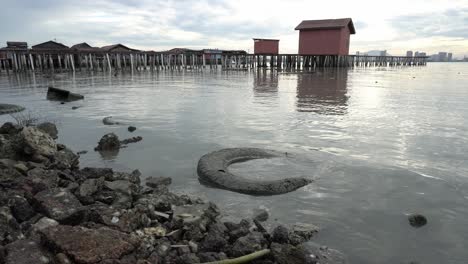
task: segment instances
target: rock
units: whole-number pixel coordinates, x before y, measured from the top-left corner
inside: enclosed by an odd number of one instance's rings
[[[111,181],[122,180],[126,180],[131,182],[132,183],[139,185],[141,181],[140,179],[141,173],[139,170],[135,170],[130,173],[120,172],[114,172],[111,177],[106,178],[106,180]]]
[[[427,218],[424,216],[420,214],[413,214],[409,216],[408,217],[408,218],[410,225],[416,228],[422,227],[423,226],[427,224]]]
[[[17,240],[23,237],[23,235],[19,229],[19,225],[16,220],[13,216],[9,208],[4,206],[5,207],[0,207],[0,245],[5,245],[12,242]]]
[[[172,183],[172,179],[169,177],[148,177],[146,180],[146,184],[147,186],[152,188],[156,188],[160,185],[169,185]]]
[[[252,232],[247,235],[236,240],[232,246],[231,251],[231,255],[234,257],[238,257],[246,255],[265,248],[267,244],[266,240],[262,234],[258,232]]]
[[[50,188],[54,188],[58,187],[59,175],[58,177],[59,171],[53,170],[45,170],[41,168],[35,168],[28,171],[27,175],[26,184],[30,187],[28,187],[33,195],[41,191],[46,190]]]
[[[318,234],[319,229],[317,226],[309,224],[295,224],[292,229],[292,233],[301,237],[305,239],[306,240],[310,240],[317,232]]]
[[[200,263],[200,259],[198,258],[196,254],[191,253],[189,254],[183,255],[177,258],[176,260],[176,264],[187,264],[196,263]]]
[[[103,118],[103,120],[102,120],[104,125],[119,125],[123,123],[117,122],[112,120],[112,116],[108,116],[108,117]]]
[[[136,136],[138,137],[134,137],[120,141],[120,142],[122,145],[126,145],[131,143],[135,143],[141,141],[143,138],[140,136]]]
[[[64,148],[56,153],[53,157],[52,162],[53,160],[53,165],[50,167],[54,167],[61,170],[78,168],[79,164],[79,156],[74,153],[74,152],[67,148]]]
[[[311,243],[309,243],[309,245],[311,256],[317,263],[324,264],[344,264],[348,263],[347,259],[346,258],[340,251],[333,249],[331,249],[325,246],[321,246]]]
[[[114,172],[111,168],[93,168],[87,167],[80,170],[76,173],[77,178],[84,180],[86,179],[99,178],[104,177],[105,179],[109,181],[113,181],[114,180],[113,176]]]
[[[14,135],[20,132],[22,128],[21,126],[17,125],[14,124],[10,122],[5,122],[0,128],[0,134],[3,134]]]
[[[72,264],[71,260],[64,254],[62,253],[60,253],[56,255],[56,259],[58,263],[59,264]]]
[[[215,252],[202,252],[197,255],[202,263],[208,262],[212,262],[226,259],[228,258],[224,252],[219,253]]]
[[[134,250],[136,242],[130,236],[124,233],[104,227],[96,229],[90,229],[78,226],[66,226],[60,225],[44,230],[42,238],[43,242],[53,247],[58,252],[64,253],[71,258],[71,260],[81,264],[91,264],[106,260],[120,259],[121,257],[130,253]]]
[[[43,217],[33,225],[33,231],[37,232],[42,231],[50,227],[56,226],[60,224],[56,221],[52,219],[45,217]]]
[[[121,146],[118,136],[113,133],[109,133],[109,134],[104,135],[99,142],[97,147],[94,149],[97,151],[105,151],[116,150],[120,148]]]
[[[302,246],[298,246],[296,247],[288,244],[284,244],[272,243],[270,249],[271,247],[271,253],[276,263],[281,264],[314,264],[318,263],[315,259],[311,257],[309,252]],[[324,263],[326,262],[319,262]]]
[[[0,159],[6,159],[17,160],[19,155],[18,154],[19,151],[22,146],[21,145],[17,140],[12,140],[11,136],[0,134]]]
[[[4,264],[5,260],[5,248],[4,250],[3,246],[0,245],[0,264]]]
[[[76,110],[80,108],[82,106],[74,106],[73,105],[72,110]]]
[[[38,264],[44,264],[53,263],[52,257],[41,248],[39,244],[34,241],[30,240],[18,240],[6,246],[7,255],[5,260],[5,264],[33,264],[31,263]]]
[[[256,221],[262,222],[267,221],[269,217],[269,214],[267,210],[262,208],[260,209],[256,209],[254,210],[254,214],[253,219],[258,220]]]
[[[207,234],[201,241],[199,245],[201,250],[203,251],[210,252],[222,252],[227,245],[228,243],[223,234],[218,232],[212,231],[211,231],[207,233]]]
[[[34,197],[34,204],[38,211],[51,218],[61,223],[70,224],[76,224],[80,222],[83,218],[85,213],[85,209],[74,195],[65,189],[55,188],[56,189],[47,190],[37,193]]]
[[[14,165],[14,168],[18,170],[20,173],[25,174],[28,172],[28,167],[22,163],[18,163]]]
[[[12,197],[11,197],[9,201],[10,208],[13,215],[20,223],[28,220],[34,216],[36,214],[34,210],[27,200],[23,197],[16,195]]]
[[[127,180],[116,180],[114,181],[105,181],[104,184],[105,187],[113,191],[115,191],[131,196],[137,194],[138,190],[138,186]]]
[[[280,225],[275,228],[272,233],[272,241],[277,243],[284,244],[288,243],[289,241],[289,230],[285,227]]]
[[[53,139],[49,135],[34,127],[24,127],[20,134],[24,149],[23,150],[25,154],[32,155],[39,155],[47,157],[51,157],[55,154],[57,150],[57,146]]]
[[[56,125],[50,122],[45,122],[36,126],[37,128],[38,129],[45,133],[47,133],[51,138],[56,139],[58,138],[58,131]]]
[[[134,132],[137,128],[133,126],[129,126],[128,129],[129,132]]]
[[[85,204],[89,204],[94,203],[95,199],[94,199],[93,195],[100,191],[104,185],[105,178],[103,177],[102,177],[98,179],[88,179],[83,182],[78,189],[77,193],[75,193],[77,197],[81,202]]]
[[[88,153],[88,151],[84,150],[83,151],[79,151],[78,150],[77,155],[83,155]]]
[[[47,98],[48,100],[61,101],[61,105],[62,104],[66,103],[64,101],[68,102],[85,99],[84,98],[84,96],[79,94],[73,93],[70,92],[70,91],[52,87],[48,87]]]
[[[23,150],[25,154],[32,156],[38,156],[51,157],[55,155],[57,151],[57,146],[53,139],[47,134],[34,127],[24,127],[20,134],[21,141],[23,145]]]

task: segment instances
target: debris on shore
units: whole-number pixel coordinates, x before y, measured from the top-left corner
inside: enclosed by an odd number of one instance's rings
[[[70,92],[70,91],[52,87],[49,87],[48,90],[47,95],[47,99],[49,100],[70,102],[84,99],[84,96],[82,95]]]
[[[0,264],[29,264],[34,263],[69,264],[123,264],[206,263],[230,259],[237,261],[228,263],[298,264],[309,263],[346,263],[342,262],[330,262],[330,249],[322,247],[312,249],[304,244],[317,230],[303,226],[288,228],[280,225],[269,232],[256,220],[243,219],[238,223],[220,221],[220,210],[215,204],[185,195],[171,193],[168,187],[172,182],[170,178],[160,177],[149,177],[145,187],[141,185],[141,173],[137,170],[130,173],[113,171],[109,168],[79,168],[79,156],[64,145],[57,144],[51,136],[34,126],[21,128],[7,122],[0,129]]]

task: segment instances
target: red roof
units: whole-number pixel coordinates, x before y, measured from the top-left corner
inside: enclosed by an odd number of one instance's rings
[[[349,27],[351,34],[355,34],[356,32],[351,18],[344,18],[340,19],[336,19],[316,20],[305,20],[300,23],[295,29],[296,30],[310,30],[331,29],[337,29],[347,27]]]

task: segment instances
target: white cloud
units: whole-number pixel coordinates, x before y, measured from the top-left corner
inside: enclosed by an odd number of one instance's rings
[[[84,41],[94,45],[122,43],[136,48],[158,50],[167,49],[173,47],[243,49],[252,51],[253,47],[252,37],[280,38],[280,52],[289,53],[297,52],[298,33],[293,29],[301,20],[330,18],[353,17],[358,34],[352,36],[351,50],[387,49],[394,54],[402,54],[409,49],[433,52],[440,50],[452,51],[459,55],[468,54],[467,39],[468,12],[455,12],[468,9],[468,0],[404,0],[382,1],[359,0],[353,1],[331,0],[324,1],[298,0],[238,0],[234,1],[220,0],[99,0],[92,1],[57,0],[19,0],[2,2],[2,9],[9,10],[0,17],[0,42],[11,40],[25,40],[33,44],[55,38],[69,45]]]

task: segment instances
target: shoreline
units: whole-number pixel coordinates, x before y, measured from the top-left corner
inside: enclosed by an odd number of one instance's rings
[[[131,173],[117,172],[107,168],[79,168],[79,156],[64,145],[54,143],[57,133],[55,126],[40,130],[41,125],[21,128],[11,123],[4,123],[0,129],[0,264],[21,263],[202,263],[246,257],[259,257],[251,262],[229,262],[237,263],[346,263],[341,253],[326,247],[305,245],[317,231],[317,227],[305,225],[288,227],[278,226],[268,232],[262,225],[264,218],[244,219],[238,223],[224,222],[219,218],[221,212],[214,203],[185,195],[178,195],[170,192],[171,177],[148,177],[144,187],[141,183],[141,174],[137,169]]]

